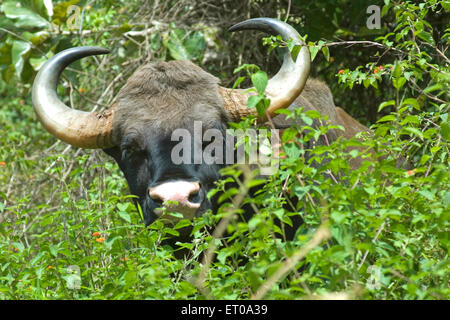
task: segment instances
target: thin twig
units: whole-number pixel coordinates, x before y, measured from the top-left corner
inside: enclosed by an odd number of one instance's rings
[[[306,193],[310,201],[313,205],[314,206],[316,206],[316,204],[314,200],[311,195],[310,195],[309,192]],[[303,186],[301,187],[305,187],[305,183],[303,181],[300,177],[299,174],[296,174],[297,179],[300,183]]]
[[[286,23],[288,19],[290,14],[291,4],[291,0],[289,0],[288,5],[287,12],[285,18],[284,22],[285,21]]]
[[[331,237],[331,234],[327,226],[323,223],[315,232],[313,236],[309,242],[304,246],[295,252],[291,257],[287,258],[281,266],[277,270],[265,283],[260,286],[257,290],[251,297],[252,300],[259,300],[263,298],[268,293],[275,283],[279,281],[283,277],[290,271],[295,268],[296,264],[308,254],[312,250],[323,242]]]
[[[449,64],[450,64],[450,59],[441,51],[436,47],[431,44],[426,42],[421,42],[424,44],[436,50],[436,51],[439,55],[440,56]]]
[[[397,48],[393,47],[389,47],[385,45],[376,42],[370,41],[340,41],[338,42],[332,42],[326,43],[322,46],[331,47],[329,46],[346,45],[352,46],[350,45],[365,44],[370,46],[374,46],[397,52],[415,59],[419,61],[420,58],[407,52],[405,52]],[[426,65],[431,68],[440,73],[447,74],[449,73],[438,68],[427,62],[425,62]]]
[[[372,240],[372,241],[370,242],[375,243],[382,231],[383,230],[386,223],[384,220],[383,222],[377,231],[376,235],[375,236]],[[362,261],[361,261],[359,266],[358,267],[358,271],[361,268],[365,261],[369,252],[369,250],[366,250],[363,256]]]
[[[212,237],[207,250],[203,258],[202,263],[202,268],[198,277],[194,283],[197,288],[208,298],[211,299],[211,295],[204,285],[204,282],[209,271],[209,267],[212,261],[215,251],[217,247],[216,240],[221,238],[225,232],[228,225],[233,219],[235,217],[238,210],[241,206],[248,192],[247,181],[251,179],[248,167],[243,167],[244,175],[244,181],[241,185],[239,192],[234,198],[232,202],[233,204],[226,217],[221,220],[214,230]]]
[[[6,32],[7,33],[27,43],[34,49],[38,51],[46,57],[48,58],[47,54],[40,49],[40,48],[35,45],[30,41],[15,33],[11,31],[0,27],[0,31]]]

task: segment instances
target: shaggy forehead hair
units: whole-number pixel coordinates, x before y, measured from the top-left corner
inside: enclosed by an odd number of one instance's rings
[[[117,101],[118,105],[117,113],[114,124],[114,131],[118,138],[126,134],[131,130],[142,134],[146,128],[150,128],[156,132],[166,134],[177,128],[191,128],[194,121],[202,121],[204,127],[213,127],[217,121],[227,121],[227,116],[222,106],[223,102],[218,92],[218,79],[189,61],[183,60],[182,61],[154,62],[143,66],[136,70],[119,92]]]

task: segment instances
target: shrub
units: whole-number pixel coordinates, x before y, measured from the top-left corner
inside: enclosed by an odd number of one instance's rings
[[[362,40],[346,39],[335,42],[311,40],[308,44],[319,70],[327,77],[337,79],[331,87],[336,92],[363,92],[358,97],[377,96],[382,100],[377,106],[380,117],[372,127],[372,135],[362,135],[350,140],[341,139],[316,148],[308,147],[332,128],[321,115],[299,109],[293,112],[283,111],[290,117],[303,119],[304,126],[292,126],[282,134],[284,156],[277,172],[265,180],[255,179],[256,173],[244,167],[229,167],[222,172],[229,177],[219,182],[216,191],[225,191],[219,212],[209,212],[193,221],[182,220],[172,227],[157,221],[148,228],[144,227],[140,211],[133,206],[125,182],[116,165],[98,151],[77,150],[56,141],[45,132],[35,117],[28,94],[36,70],[51,55],[70,46],[95,44],[113,48],[113,55],[75,64],[65,75],[65,82],[57,89],[78,104],[95,103],[96,108],[107,107],[127,77],[138,65],[149,59],[169,59],[188,58],[205,65],[229,84],[242,74],[232,75],[232,67],[219,68],[228,59],[217,52],[252,54],[259,66],[270,65],[257,48],[248,53],[244,49],[256,43],[228,37],[214,25],[226,25],[251,13],[267,12],[280,17],[288,13],[282,2],[267,4],[257,1],[239,1],[239,14],[227,8],[237,2],[225,1],[208,15],[203,14],[208,1],[163,2],[152,11],[139,6],[139,1],[95,1],[83,11],[82,28],[72,28],[75,1],[53,1],[53,15],[43,1],[5,1],[1,4],[0,33],[0,68],[2,72],[0,103],[0,202],[0,299],[240,299],[257,298],[280,299],[332,298],[395,299],[448,299],[448,229],[450,196],[448,179],[449,101],[449,59],[446,50],[450,41],[450,27],[443,17],[449,13],[448,1],[385,1],[382,9],[383,27]],[[164,240],[179,235],[179,229],[193,224],[192,241],[167,245]],[[300,4],[293,1],[292,16],[302,25],[301,9],[310,8],[313,17],[323,15],[311,10],[323,4]],[[369,46],[372,54],[364,58],[356,51],[342,50],[342,45]],[[324,5],[339,18],[346,15],[338,9],[350,3],[343,0]],[[369,112],[373,99],[352,99],[351,106]],[[290,225],[300,217],[304,222],[290,241],[287,236]],[[246,220],[242,215],[243,205],[251,206],[257,214]],[[360,168],[352,171],[348,162],[359,157],[362,161]],[[246,129],[252,126],[253,120],[248,118],[235,126]],[[257,184],[262,189],[250,198],[247,190]],[[344,60],[332,65],[333,50]],[[314,119],[324,124],[315,130],[309,127]],[[286,45],[269,38],[265,42],[275,46]],[[367,58],[371,61],[351,67],[355,60],[362,61]],[[98,73],[100,64],[112,72]],[[238,183],[238,188],[228,188],[231,181]],[[402,158],[409,167],[397,165]],[[220,23],[215,19],[222,14],[226,16]],[[340,104],[348,99],[336,96]],[[190,253],[180,258],[182,250]],[[226,36],[231,44],[224,46]]]

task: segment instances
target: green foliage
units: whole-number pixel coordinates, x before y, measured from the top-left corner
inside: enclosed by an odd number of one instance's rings
[[[173,29],[169,34],[169,38],[166,45],[170,53],[171,57],[177,60],[192,60],[199,59],[202,55],[205,48],[205,42],[204,38],[203,33],[199,31],[195,31],[190,33],[183,29]]]
[[[58,142],[45,131],[36,119],[28,95],[34,75],[47,58],[68,47],[79,45],[98,45],[112,48],[112,55],[75,63],[66,73],[58,92],[68,104],[107,107],[131,71],[148,59],[192,59],[236,86],[252,83],[256,95],[247,102],[262,115],[269,102],[264,93],[268,78],[262,67],[267,58],[256,59],[257,64],[242,64],[236,71],[245,71],[247,77],[230,78],[235,65],[222,70],[223,61],[212,53],[242,54],[247,43],[238,37],[238,46],[225,46],[215,23],[192,24],[192,12],[203,12],[199,1],[164,2],[147,12],[138,1],[90,1],[89,5],[76,1],[53,1],[53,9],[38,1],[4,1],[0,8],[0,124],[0,262],[0,299],[247,299],[253,297],[273,299],[333,298],[392,299],[449,299],[449,214],[450,196],[448,164],[449,118],[449,58],[445,48],[449,46],[448,1],[385,1],[382,10],[384,24],[380,30],[367,30],[364,22],[367,3],[363,1],[292,2],[292,12],[305,11],[314,23],[308,24],[298,15],[291,16],[308,35],[308,44],[316,69],[328,78],[340,106],[347,110],[375,110],[380,114],[370,133],[348,140],[327,141],[325,133],[343,128],[331,125],[319,113],[302,109],[278,111],[301,121],[282,133],[283,148],[278,171],[266,179],[261,179],[250,168],[235,166],[224,170],[225,177],[209,195],[222,191],[219,212],[209,212],[193,221],[181,219],[171,226],[160,219],[145,229],[140,210],[135,208],[119,169],[101,151],[77,150]],[[287,45],[295,59],[299,48],[272,36],[265,41],[271,49]],[[248,0],[249,11],[260,6],[279,16],[286,15],[286,9]],[[169,241],[184,232],[192,226],[192,241],[173,243]],[[251,128],[255,118],[249,118],[233,126],[242,129]],[[353,51],[333,48],[352,40]],[[357,45],[371,45],[371,54],[363,55]],[[321,40],[335,37],[347,39],[338,44]],[[243,206],[256,211],[252,217],[244,216]],[[262,189],[250,198],[248,190],[256,185]],[[304,222],[298,230],[290,229],[299,218]],[[77,11],[72,5],[79,5],[82,24],[78,24]],[[358,99],[351,96],[358,90],[363,90]],[[138,21],[129,20],[131,16],[143,18]],[[350,168],[353,163],[360,164],[356,170]],[[378,100],[369,98],[378,91]]]
[[[268,82],[268,77],[266,73],[260,69],[257,65],[251,64],[243,64],[243,65],[235,69],[234,73],[240,72],[241,70],[245,70],[253,85],[253,87],[246,90],[246,92],[255,92],[257,95],[251,95],[248,99],[248,108],[256,108],[257,111],[260,118],[264,118],[265,113],[270,104],[270,100],[266,97],[265,92]],[[239,77],[232,88],[236,88],[246,77]]]

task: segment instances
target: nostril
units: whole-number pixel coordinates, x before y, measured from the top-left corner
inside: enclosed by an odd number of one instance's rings
[[[192,203],[199,203],[201,199],[200,198],[200,194],[199,190],[194,190],[196,191],[191,192],[188,198],[188,201]]]
[[[159,206],[160,208],[163,204],[163,201],[159,195],[155,194],[150,191],[149,193],[150,197],[155,205]]]
[[[163,205],[163,201],[161,199],[157,198],[153,199],[152,197],[152,199],[154,203],[157,207],[162,207]]]
[[[161,199],[157,198],[152,198],[152,200],[156,207],[163,207],[163,201]]]

